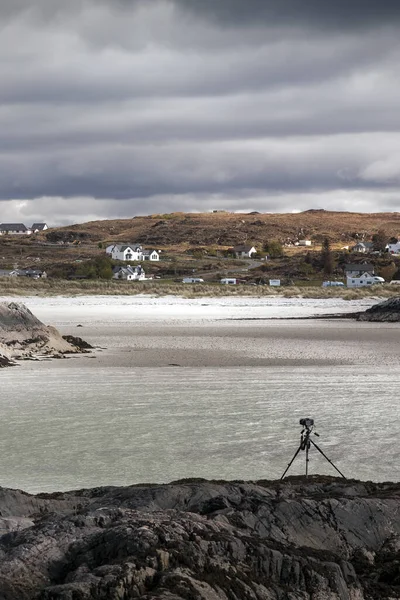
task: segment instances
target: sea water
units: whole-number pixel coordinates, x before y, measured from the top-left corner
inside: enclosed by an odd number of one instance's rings
[[[322,367],[202,368],[152,368],[128,371],[116,367],[101,373],[92,368],[79,368],[76,363],[72,373],[60,368],[24,372],[9,368],[1,373],[2,391],[0,410],[0,485],[32,492],[62,490],[103,485],[124,485],[142,482],[165,482],[188,477],[227,479],[279,478],[300,443],[299,418],[314,416],[320,436],[311,438],[347,477],[377,480],[400,480],[399,439],[400,405],[398,398],[400,374],[381,368],[373,374],[367,369],[339,366],[334,369]],[[310,473],[338,474],[313,446],[310,452]],[[289,474],[302,474],[305,470],[305,455],[300,452]]]
[[[0,485],[33,492],[63,490],[104,485],[124,485],[149,482],[165,482],[192,477],[253,480],[279,478],[300,445],[299,418],[315,417],[319,437],[310,437],[333,463],[349,478],[380,480],[400,480],[399,441],[400,405],[398,398],[400,370],[377,359],[377,366],[357,364],[238,367],[164,367],[128,368],[111,365],[98,369],[77,357],[65,363],[28,363],[1,371],[0,416]],[[310,451],[309,473],[339,474],[313,445]],[[300,451],[288,474],[303,474],[305,470],[305,453]],[[78,316],[89,321],[88,313],[84,311]],[[378,344],[373,350],[379,358],[380,349]]]

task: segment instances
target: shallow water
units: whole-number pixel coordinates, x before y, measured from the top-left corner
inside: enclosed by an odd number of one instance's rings
[[[116,485],[143,482],[166,482],[183,477],[199,477],[225,479],[279,478],[299,444],[299,417],[315,416],[320,436],[313,439],[347,477],[380,480],[400,480],[399,443],[400,403],[398,396],[400,372],[382,365],[373,370],[369,366],[309,367],[179,368],[172,367],[133,369],[113,367],[99,370],[81,366],[75,358],[67,368],[48,363],[37,370],[24,366],[1,371],[0,430],[0,485],[33,492],[72,489],[102,485]],[[310,472],[335,474],[334,469],[313,447],[310,454]],[[291,475],[303,473],[305,457],[301,451],[290,471]]]

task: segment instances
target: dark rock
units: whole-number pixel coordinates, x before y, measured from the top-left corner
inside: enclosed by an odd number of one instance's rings
[[[93,346],[81,338],[76,336],[68,335],[64,335],[63,338],[65,340],[73,346],[77,347],[81,350],[89,349],[93,349]]]
[[[105,488],[32,496],[16,490],[0,490],[0,600],[90,600],[94,599],[223,600],[357,600],[379,598],[400,598],[399,562],[400,538],[400,484],[345,481],[315,476],[306,481],[301,478],[290,478],[283,482],[209,482],[202,480],[184,481],[171,484]]]
[[[16,364],[7,357],[5,356],[0,354],[0,368],[6,367],[9,366],[13,366]]]
[[[385,301],[379,303],[371,307],[357,317],[357,320],[361,321],[382,322],[396,322],[400,321],[400,297],[396,298],[391,298]]]

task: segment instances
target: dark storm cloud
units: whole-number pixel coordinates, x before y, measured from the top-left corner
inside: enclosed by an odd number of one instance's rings
[[[287,25],[291,26],[296,25],[326,28],[357,29],[364,27],[376,27],[382,24],[393,24],[394,21],[400,22],[400,3],[396,0],[337,0],[333,1],[319,0],[174,0],[185,10],[189,10],[208,19],[215,20],[222,25],[235,25],[257,24],[261,21],[268,26]]]
[[[331,4],[318,0],[113,0],[35,0],[2,0],[0,7],[0,133],[0,215],[3,221],[30,218],[55,222],[103,217],[122,216],[172,210],[206,210],[217,207],[235,210],[294,210],[314,207],[371,210],[393,208],[400,179],[400,47],[399,25],[400,2],[340,1]]]

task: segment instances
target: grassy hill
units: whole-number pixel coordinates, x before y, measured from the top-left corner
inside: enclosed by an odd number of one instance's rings
[[[326,276],[321,265],[321,242],[328,237],[334,252],[332,277],[342,279],[344,263],[366,260],[373,262],[376,272],[389,281],[400,269],[400,259],[389,255],[377,256],[352,254],[343,249],[360,241],[369,241],[374,233],[384,230],[388,237],[400,236],[400,213],[351,213],[317,210],[311,210],[301,213],[286,214],[234,213],[223,212],[211,213],[176,213],[160,215],[139,216],[129,219],[97,221],[52,229],[29,237],[0,236],[0,269],[15,268],[38,268],[46,271],[50,277],[65,279],[73,275],[86,275],[105,255],[105,245],[117,242],[140,243],[147,248],[153,247],[162,251],[160,263],[146,263],[146,273],[167,280],[179,280],[184,276],[195,273],[211,283],[226,275],[235,276],[248,283],[266,281],[270,278],[280,278],[284,281],[305,285],[319,285]],[[279,241],[284,247],[283,256],[262,263],[237,261],[222,251],[238,244],[251,244],[261,249],[264,244],[273,240]],[[302,239],[310,239],[313,243],[312,247],[301,248],[293,244]]]
[[[382,228],[390,236],[400,235],[400,213],[353,213],[318,210],[310,210],[300,213],[279,214],[239,213],[175,213],[160,215],[139,216],[129,219],[96,221],[52,230],[45,234],[50,241],[72,241],[77,239],[83,242],[116,242],[120,241],[137,242],[149,246],[181,249],[192,246],[217,246],[226,248],[236,244],[251,243],[260,244],[270,239],[278,240],[282,243],[294,243],[300,239],[308,238],[318,245],[327,236],[332,243],[343,244],[370,239],[373,234]]]

